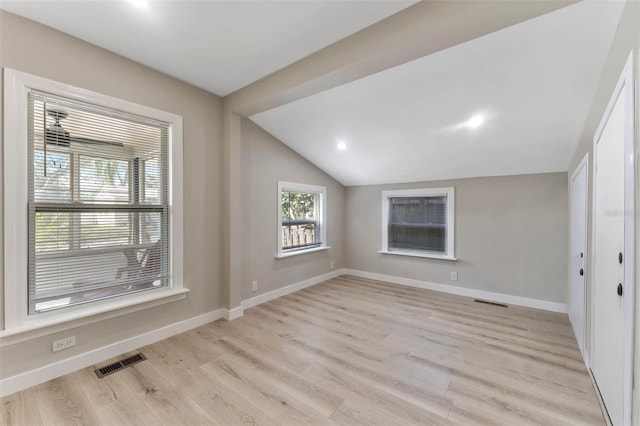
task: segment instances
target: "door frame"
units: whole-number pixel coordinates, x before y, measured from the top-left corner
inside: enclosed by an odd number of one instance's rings
[[[583,329],[581,330],[582,338],[582,342],[578,341],[586,365],[589,366],[588,357],[587,338],[587,317],[588,313],[587,298],[587,283],[586,279],[589,268],[587,267],[589,256],[588,233],[588,214],[589,176],[589,154],[587,152],[570,177],[569,209],[570,219],[573,217],[573,193],[574,181],[579,174],[584,168],[585,176],[584,195],[585,199],[584,220],[584,262],[584,298],[581,302],[583,305]],[[570,252],[569,255],[569,313],[576,302],[571,299],[572,290],[571,267],[571,259],[572,243],[571,226],[570,224],[569,247]],[[572,328],[574,327],[573,322],[571,322]],[[577,331],[574,329],[574,333]]]
[[[623,316],[624,323],[623,340],[623,418],[624,424],[631,424],[632,406],[633,351],[634,341],[635,261],[635,113],[635,94],[633,69],[634,59],[632,50],[627,60],[594,136],[593,147],[592,210],[591,271],[590,300],[590,360],[594,360],[595,345],[594,336],[596,311],[595,310],[595,257],[597,192],[595,183],[597,176],[597,144],[607,123],[614,106],[619,96],[625,96],[625,119],[624,202],[624,230],[625,236],[624,285]],[[593,367],[590,362],[589,368]]]

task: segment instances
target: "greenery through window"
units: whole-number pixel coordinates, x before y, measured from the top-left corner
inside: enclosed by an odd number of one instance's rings
[[[281,183],[280,194],[280,244],[279,251],[283,253],[311,249],[325,245],[322,220],[323,212],[323,204],[325,189],[321,187],[314,187],[306,185],[286,184]]]

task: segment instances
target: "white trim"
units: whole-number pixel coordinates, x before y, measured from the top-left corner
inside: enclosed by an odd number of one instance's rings
[[[631,425],[633,406],[633,387],[635,332],[635,305],[636,279],[635,272],[636,266],[635,262],[636,226],[636,201],[636,166],[635,147],[636,127],[635,106],[636,92],[634,76],[634,58],[632,50],[629,56],[624,72],[628,87],[626,94],[626,109],[627,113],[626,120],[625,156],[624,177],[625,193],[624,210],[630,214],[625,214],[625,222],[624,227],[625,231],[624,286],[624,337],[625,347],[623,356],[626,371],[623,375],[624,379],[624,399],[623,420]]]
[[[225,308],[223,308],[222,311],[223,318],[227,320],[227,321],[231,321],[240,317],[244,315],[244,310],[243,306],[239,306],[231,309]]]
[[[583,354],[583,360],[587,369],[591,375],[590,362],[588,352],[585,347],[585,350]],[[586,328],[586,325],[585,326]]]
[[[345,274],[363,278],[381,281],[385,281],[391,283],[441,292],[502,303],[567,314],[567,304],[548,301],[485,291],[423,281],[400,277],[381,274],[349,269],[344,269]]]
[[[572,174],[570,180],[573,181],[583,167],[588,167],[589,163],[589,153],[586,153],[585,155]],[[587,171],[588,173],[588,168]]]
[[[382,232],[382,247],[379,253],[390,254],[405,255],[417,257],[422,257],[452,260],[457,260],[455,257],[455,187],[442,187],[440,188],[430,188],[406,189],[382,191],[382,222],[381,226]],[[389,206],[389,199],[397,197],[428,197],[430,196],[446,196],[447,200],[447,230],[446,253],[443,255],[434,254],[427,252],[417,252],[398,250],[390,250],[388,240]]]
[[[0,380],[0,398],[10,394],[95,364],[111,358],[184,332],[222,318],[223,313],[221,308],[213,311],[154,330],[93,350],[13,376]]]
[[[316,247],[308,249],[304,249],[293,251],[288,251],[274,257],[277,259],[279,259],[300,255],[310,253],[327,250],[332,248],[329,246],[319,246],[321,247]]]
[[[325,186],[302,184],[283,181],[278,181],[278,185],[277,200],[276,204],[277,208],[276,216],[277,222],[277,245],[276,258],[282,258],[321,250],[330,248],[327,242],[326,210],[327,190]],[[318,211],[319,216],[317,219],[319,226],[321,245],[307,249],[299,249],[288,251],[282,248],[282,191],[293,191],[307,193],[317,193],[320,205]]]
[[[414,257],[429,258],[435,259],[456,261],[459,258],[444,255],[430,254],[427,252],[416,251],[412,251],[392,250],[394,251],[379,250],[378,253],[382,254],[397,255]]]
[[[183,286],[183,119],[178,115],[11,69],[4,68],[4,138],[3,142],[4,158],[4,313],[4,330],[0,335],[6,336],[58,324],[63,321],[74,321],[80,316],[93,317],[96,311],[101,312],[111,309],[117,310],[132,304],[123,299],[141,303],[138,309],[145,309],[147,302],[163,298],[168,301],[177,294],[184,293]],[[154,291],[146,297],[134,295],[91,303],[91,307],[77,306],[29,316],[27,307],[28,281],[27,255],[28,251],[27,226],[28,167],[27,152],[27,96],[31,89],[54,94],[104,107],[170,123],[169,157],[171,174],[169,178],[171,231],[171,288]]]
[[[28,314],[27,298],[28,242],[26,230],[28,225],[27,207],[28,197],[28,168],[27,143],[27,126],[18,124],[27,122],[27,92],[20,74],[4,68],[4,139],[3,143],[4,157],[4,270],[4,328],[8,329],[22,326],[23,320]],[[20,140],[24,143],[10,143]]]
[[[597,145],[619,96],[625,96],[625,125],[624,208],[625,212],[624,221],[625,244],[624,249],[624,282],[623,305],[624,314],[623,350],[623,422],[630,425],[632,419],[633,393],[632,381],[633,373],[634,321],[635,301],[635,190],[635,94],[633,68],[634,61],[632,50],[626,62],[597,129],[594,135],[593,144],[593,185],[592,208],[591,287],[591,295],[590,360],[595,352],[595,341],[594,337],[596,309],[595,300],[595,281],[597,194],[596,187],[597,165]]]
[[[169,134],[169,207],[170,229],[170,241],[171,247],[170,251],[171,279],[171,287],[175,289],[183,288],[184,282],[184,268],[183,264],[184,254],[184,213],[183,196],[184,192],[183,173],[183,118],[177,115],[169,114],[174,117],[171,122],[171,130]]]
[[[241,303],[242,308],[246,309],[292,293],[328,280],[345,274],[347,270],[345,269],[340,269],[324,274],[296,283],[247,299],[243,300]]]

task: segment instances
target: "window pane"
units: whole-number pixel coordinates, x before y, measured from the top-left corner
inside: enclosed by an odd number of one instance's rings
[[[69,231],[70,217],[70,213],[52,212],[35,212],[35,249],[36,253],[68,249],[70,248],[70,235]]]
[[[162,231],[162,214],[158,212],[147,212],[143,213],[139,213],[141,226],[140,229],[140,244],[146,244],[154,242],[160,240]]]
[[[447,226],[446,220],[447,214],[447,205],[446,196],[436,196],[432,197],[398,197],[390,199],[390,221],[388,231],[389,249],[403,249],[425,251],[446,254]]]
[[[136,248],[129,246],[113,247],[94,252],[88,251],[76,251],[60,256],[44,255],[36,257],[35,275],[38,286],[29,294],[36,311],[58,308],[73,304],[131,293],[168,284],[168,264],[165,256],[167,248],[159,242]]]
[[[33,174],[34,196],[35,201],[47,202],[66,201],[70,201],[71,193],[71,182],[70,178],[71,172],[71,166],[70,155],[66,153],[61,153],[51,150],[47,150],[46,155],[46,175],[45,172],[45,152],[41,150],[34,150]]]
[[[105,203],[114,202],[129,202],[130,198],[129,193],[129,164],[127,161],[84,156],[80,156],[80,200],[87,202]]]
[[[149,204],[159,204],[162,202],[161,195],[161,171],[158,157],[144,161],[144,193],[143,202]]]
[[[30,298],[36,311],[57,308],[72,304],[168,285],[169,267],[169,249],[166,238],[161,238],[167,228],[168,217],[162,211],[74,212],[65,213],[53,212],[36,212],[36,253],[30,259],[33,268],[36,285],[30,289]],[[131,234],[132,224],[138,216],[143,219],[144,225],[140,243],[133,245]],[[55,233],[72,229],[71,235],[76,235],[79,242],[79,247],[67,236],[65,240]]]
[[[131,218],[136,213],[123,212],[79,212],[73,213],[74,220],[79,224],[78,237],[80,244],[80,248],[92,248],[119,245],[131,244]]]
[[[317,204],[318,194],[314,193],[293,192],[283,191],[281,200],[282,210],[282,249],[295,249],[305,247],[320,245],[322,241],[318,241],[317,222]]]

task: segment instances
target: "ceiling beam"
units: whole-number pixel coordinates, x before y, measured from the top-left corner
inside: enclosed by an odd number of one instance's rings
[[[549,1],[542,0],[506,1],[485,0],[435,1],[430,0],[420,2],[261,79],[225,97],[225,107],[237,114],[246,117],[289,103],[384,70],[431,54],[567,6],[576,2],[575,0]]]

